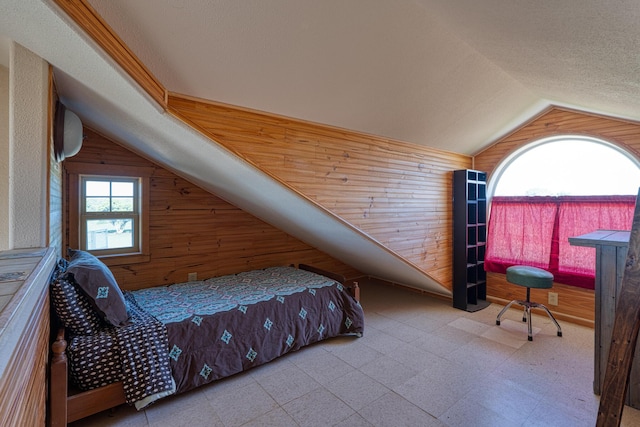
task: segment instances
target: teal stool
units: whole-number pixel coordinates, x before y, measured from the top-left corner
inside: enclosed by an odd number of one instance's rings
[[[518,300],[513,300],[501,310],[496,319],[496,325],[500,325],[500,320],[503,314],[515,303],[524,307],[523,322],[528,322],[528,340],[532,342],[531,308],[541,308],[546,312],[557,328],[557,336],[562,337],[561,327],[547,307],[541,304],[530,301],[530,288],[547,289],[552,288],[554,278],[552,274],[542,269],[529,266],[512,266],[506,269],[506,277],[507,281],[516,285],[527,287],[526,301]]]

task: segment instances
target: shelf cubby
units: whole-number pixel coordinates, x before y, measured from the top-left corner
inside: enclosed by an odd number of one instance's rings
[[[484,268],[487,229],[486,224],[487,215],[486,186],[486,172],[471,170],[456,170],[454,174],[454,195],[453,218],[454,225],[453,236],[453,303],[454,307],[471,312],[476,311],[488,306],[486,299],[486,272]]]

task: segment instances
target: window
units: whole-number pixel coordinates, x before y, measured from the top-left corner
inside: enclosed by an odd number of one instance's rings
[[[508,266],[516,264],[532,265],[552,271],[557,282],[592,289],[595,275],[595,248],[570,246],[568,238],[600,229],[628,230],[631,226],[636,195],[640,184],[640,168],[636,159],[616,146],[593,138],[562,136],[534,142],[512,154],[495,172],[489,187],[491,197],[485,270],[503,273]]]
[[[67,175],[68,231],[65,247],[84,249],[99,257],[108,265],[121,265],[149,261],[149,178],[153,172],[152,167],[123,166],[69,162],[64,165]]]
[[[80,178],[81,184],[81,216],[80,249],[90,251],[96,255],[102,255],[140,252],[140,178],[87,176],[83,174]]]
[[[492,175],[487,191],[490,196],[559,196],[636,195],[640,186],[640,164],[637,159],[619,147],[601,140],[580,136],[560,136],[536,141],[517,150],[504,160]]]

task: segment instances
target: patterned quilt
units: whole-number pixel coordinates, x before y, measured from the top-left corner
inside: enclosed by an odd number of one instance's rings
[[[347,334],[363,335],[364,315],[361,307],[340,283],[314,273],[289,267],[275,267],[200,281],[138,290],[129,293],[140,307],[164,324],[167,330],[169,355],[172,374],[176,384],[176,392],[180,393],[268,362],[282,355],[326,338]]]
[[[116,381],[122,381],[126,402],[139,408],[160,398],[175,393],[175,385],[172,379],[167,346],[167,331],[165,325],[140,308],[130,295],[125,295],[130,317],[129,323],[122,327],[107,327],[99,334],[74,336],[70,341],[67,353],[70,360],[70,372],[75,384],[83,390],[88,390],[106,385]]]

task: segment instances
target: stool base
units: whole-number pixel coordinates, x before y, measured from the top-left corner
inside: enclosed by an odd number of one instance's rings
[[[503,314],[515,303],[516,303],[524,307],[523,318],[523,322],[528,322],[528,340],[531,341],[533,340],[532,333],[531,312],[531,308],[540,308],[544,310],[557,327],[557,336],[562,337],[562,332],[561,328],[559,324],[555,318],[545,305],[539,303],[531,302],[527,297],[527,300],[513,300],[502,309],[498,315],[496,321],[496,325],[500,325],[500,320]]]

